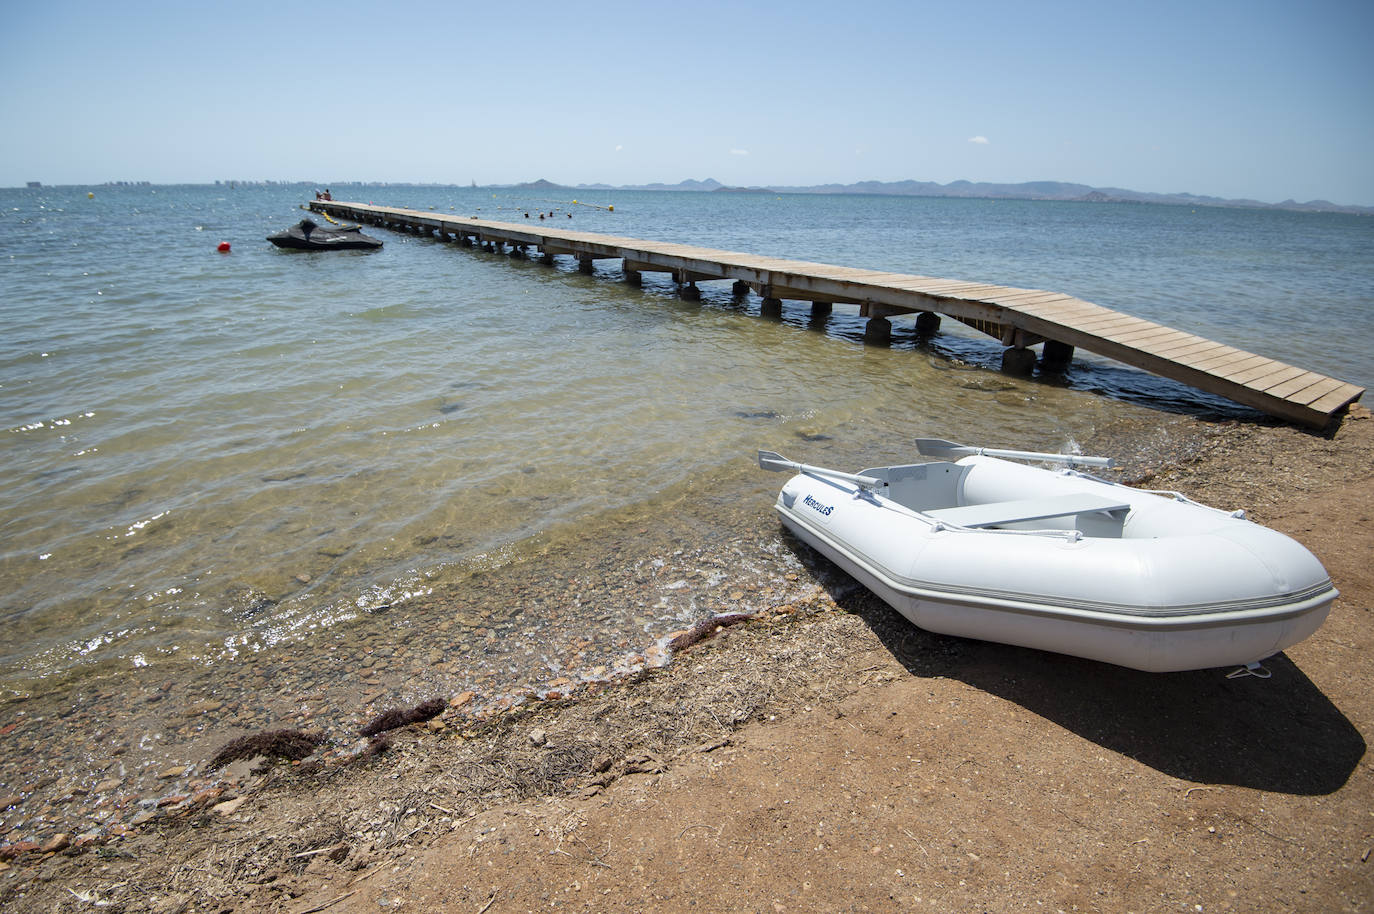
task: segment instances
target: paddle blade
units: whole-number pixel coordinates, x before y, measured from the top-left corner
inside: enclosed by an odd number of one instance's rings
[[[976,449],[941,439],[919,438],[915,441],[920,455],[948,459],[955,459],[977,453]]]
[[[770,451],[758,450],[758,462],[761,469],[777,472],[795,470],[798,464],[787,460],[781,455]]]
[[[1067,454],[1057,454],[965,446],[941,439],[915,439],[920,454],[945,459],[956,459],[967,456],[980,455],[1002,458],[1060,463],[1070,466],[1114,467],[1115,459]]]

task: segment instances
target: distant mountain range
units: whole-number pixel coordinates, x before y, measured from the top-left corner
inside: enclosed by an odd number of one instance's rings
[[[522,190],[630,190],[794,194],[862,194],[999,199],[1052,200],[1104,203],[1146,203],[1172,205],[1251,208],[1374,215],[1374,207],[1343,205],[1321,200],[1302,202],[1291,200],[1275,203],[1246,199],[1229,199],[1185,193],[1163,194],[1134,191],[1120,188],[1101,188],[1073,183],[1046,181],[1005,184],[958,180],[945,184],[912,180],[890,182],[866,181],[849,184],[831,184],[807,186],[727,186],[709,177],[704,180],[687,179],[676,184],[609,185],[605,183],[562,185],[542,179],[532,182],[504,186]]]

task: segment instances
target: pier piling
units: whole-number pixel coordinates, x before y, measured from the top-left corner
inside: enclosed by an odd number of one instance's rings
[[[1033,375],[1036,362],[1036,354],[1032,349],[1021,347],[1010,347],[1003,352],[1001,364],[1001,370],[1008,375],[1023,377],[1029,377]]]
[[[1058,372],[1066,370],[1071,364],[1074,352],[1074,347],[1056,340],[1046,340],[1042,348],[1042,355],[1041,364],[1042,370]]]
[[[876,316],[870,318],[865,325],[864,336],[865,344],[876,346],[886,346],[891,344],[891,323],[886,317]]]

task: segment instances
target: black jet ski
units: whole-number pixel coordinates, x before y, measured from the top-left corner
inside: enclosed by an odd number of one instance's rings
[[[374,250],[382,247],[383,242],[375,238],[362,234],[358,226],[341,229],[322,228],[311,219],[304,219],[292,227],[267,237],[269,241],[278,247],[287,249],[319,251],[328,250]]]

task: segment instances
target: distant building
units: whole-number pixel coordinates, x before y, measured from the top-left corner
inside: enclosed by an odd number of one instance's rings
[[[41,182],[37,181],[31,181],[27,182],[27,188],[41,188],[42,186]]]

